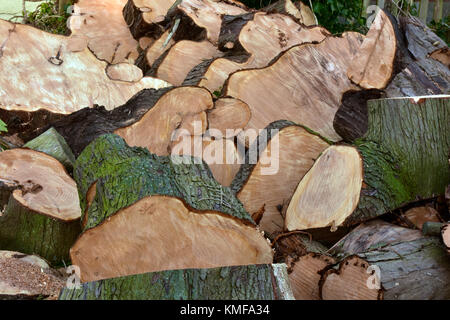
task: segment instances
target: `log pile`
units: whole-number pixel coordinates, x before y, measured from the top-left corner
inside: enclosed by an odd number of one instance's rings
[[[0,136],[0,170],[0,251],[0,299],[59,298],[63,300],[112,299],[450,299],[450,78],[448,46],[417,19],[380,10],[366,35],[351,31],[335,36],[319,25],[307,4],[283,0],[257,11],[233,0],[79,0],[70,21],[71,36],[52,35],[30,27],[0,20],[0,116],[9,130]],[[45,279],[53,279],[49,288],[36,287],[32,268],[45,268]],[[68,281],[55,269],[70,264],[76,272]],[[74,279],[82,283],[78,288],[67,284]],[[25,270],[19,280],[13,270]]]

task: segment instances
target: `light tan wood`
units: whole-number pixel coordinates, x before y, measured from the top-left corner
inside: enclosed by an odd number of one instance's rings
[[[205,111],[213,107],[213,102],[211,94],[207,90],[196,87],[178,87],[163,95],[151,109],[137,122],[129,126],[117,129],[114,133],[122,137],[131,146],[138,146],[147,148],[153,153],[160,155],[168,155],[170,151],[170,146],[174,138],[174,131],[179,128],[194,132],[195,121],[200,121],[202,125],[200,129],[202,134],[206,128],[206,115]]]
[[[152,66],[155,62],[164,52],[172,47],[175,43],[173,37],[169,39],[169,40],[166,44],[166,40],[168,39],[170,32],[170,30],[167,30],[156,40],[148,47],[146,54],[146,58],[148,66]]]
[[[39,109],[44,109],[56,113],[68,114],[86,107],[91,107],[95,104],[101,105],[110,110],[125,103],[135,94],[145,88],[160,88],[170,86],[167,82],[156,78],[144,77],[138,82],[133,83],[111,80],[105,72],[108,63],[99,60],[86,48],[80,52],[73,52],[68,49],[70,38],[63,36],[46,33],[27,25],[13,24],[0,19],[0,43],[2,43],[2,57],[0,61],[0,69],[2,73],[0,77],[0,108],[11,110],[35,111]]]
[[[447,252],[450,253],[450,224],[447,223],[442,229],[441,235],[442,233],[442,238],[443,242],[447,249]]]
[[[426,222],[440,222],[439,215],[439,213],[434,208],[428,207],[415,207],[417,208],[412,208],[405,212],[404,216],[411,222],[419,229],[422,229],[423,224]]]
[[[280,208],[287,206],[298,184],[313,165],[315,160],[329,145],[325,141],[301,127],[297,126],[288,126],[281,130],[269,142],[266,149],[254,167],[250,176],[242,188],[237,194],[237,196],[244,206],[247,211],[254,219],[259,215],[263,215],[259,223],[261,229],[270,234],[283,230],[284,218]]]
[[[231,75],[224,94],[240,99],[248,104],[251,110],[252,117],[246,129],[262,129],[272,122],[278,120],[290,120],[304,125],[335,141],[341,139],[332,126],[335,114],[340,105],[342,94],[351,89],[359,89],[347,78],[347,70],[351,62],[351,58],[357,51],[363,38],[359,33],[344,33],[342,38],[336,37],[328,37],[319,44],[306,44],[295,46],[287,51],[268,67],[261,69],[240,71]]]
[[[362,185],[363,177],[363,168],[362,159],[356,148],[347,146],[331,146],[323,152],[312,168],[304,177],[299,184],[289,204],[286,215],[285,224],[287,231],[316,228],[331,227],[332,231],[342,224],[348,216],[352,214],[358,203]]]
[[[175,2],[175,0],[132,0],[135,6],[143,12],[142,16],[145,21],[150,24],[152,23],[156,23],[164,21],[167,12],[172,6]]]
[[[55,159],[43,153],[27,149],[13,149],[0,152],[0,179],[17,183],[17,189],[13,191],[12,195],[21,205],[40,214],[68,222],[79,219],[81,215],[78,193],[75,181],[70,177],[61,163]]]
[[[252,116],[248,105],[238,99],[228,98],[219,98],[214,105],[214,109],[209,110],[208,113],[209,130],[218,130],[222,134],[221,136],[225,138],[230,138],[238,135],[247,124]]]
[[[121,63],[117,64],[109,65],[106,70],[108,77],[112,80],[124,81],[129,82],[136,82],[140,81],[143,77],[143,73],[141,69],[134,65],[127,63]]]
[[[83,282],[147,272],[166,270],[194,268],[208,268],[225,266],[272,263],[272,251],[268,243],[257,229],[229,216],[210,211],[195,212],[187,207],[183,202],[176,198],[157,196],[151,196],[143,199],[131,206],[121,210],[102,224],[83,233],[71,250],[71,258],[73,263],[81,268],[81,278]]]
[[[397,46],[397,41],[393,25],[387,15],[380,9],[370,28],[356,56],[352,59],[352,63],[348,70],[348,77],[355,83],[366,89],[382,89],[386,87],[390,80],[393,74],[394,62]]]

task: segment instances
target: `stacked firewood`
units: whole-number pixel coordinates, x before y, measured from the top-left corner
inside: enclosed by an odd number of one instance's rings
[[[379,10],[366,35],[348,31],[337,37],[317,24],[311,9],[300,2],[281,0],[261,10],[250,9],[236,0],[79,0],[70,19],[71,36],[54,36],[31,27],[0,20],[0,118],[8,125],[8,132],[1,136],[0,174],[0,265],[9,266],[0,270],[0,298],[129,299],[450,299],[450,102],[450,56],[447,44],[416,19]],[[39,268],[53,286],[39,286],[33,268]],[[71,264],[69,277],[53,269]],[[18,281],[13,270],[25,270]]]

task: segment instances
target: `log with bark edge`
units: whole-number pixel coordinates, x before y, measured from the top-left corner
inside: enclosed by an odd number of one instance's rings
[[[223,55],[223,53],[217,49],[218,48],[206,40],[198,42],[186,40],[178,42],[172,46],[160,61],[155,72],[155,76],[160,79],[164,80],[175,85],[181,85],[191,69],[203,61]]]
[[[270,123],[277,120],[284,119],[301,123],[331,140],[336,141],[341,139],[333,128],[333,120],[343,93],[351,89],[358,88],[348,80],[347,71],[352,56],[357,52],[363,37],[357,32],[344,33],[342,37],[328,37],[319,44],[306,44],[295,46],[279,56],[272,64],[265,68],[259,69],[238,71],[230,76],[224,90],[224,94],[242,100],[248,104],[252,113],[252,117],[246,129],[263,129]],[[268,90],[262,88],[273,88]]]
[[[305,5],[302,1],[296,1],[295,3],[290,0],[280,0],[263,8],[262,10],[269,12],[282,13],[290,15],[298,19],[300,23],[302,23],[307,26],[316,25],[317,23],[316,19],[312,11],[309,6]]]
[[[68,260],[69,249],[75,241],[80,232],[80,218],[81,214],[76,183],[67,173],[64,167],[55,159],[43,153],[27,149],[14,149],[0,152],[0,178],[2,182],[2,200],[8,200],[1,204],[4,208],[3,213],[0,217],[0,248],[8,250],[14,250],[29,254],[37,254],[54,264]]]
[[[439,213],[437,210],[429,206],[421,206],[423,207],[418,207],[412,208],[406,211],[403,215],[403,217],[407,219],[410,222],[417,228],[420,230],[425,222],[440,222]]]
[[[231,186],[246,209],[259,224],[262,229],[270,235],[283,229],[284,219],[284,208],[289,202],[299,182],[313,164],[315,159],[329,146],[328,142],[307,128],[288,121],[277,121],[268,126],[247,152],[245,161],[233,182]]]
[[[219,49],[227,51],[227,56],[204,62],[192,69],[185,80],[186,84],[194,84],[208,88],[211,92],[220,91],[229,75],[236,71],[241,70],[264,67],[282,52],[295,45],[310,42],[319,42],[325,39],[329,34],[327,30],[321,27],[307,27],[299,23],[291,17],[283,14],[258,12],[235,16],[224,16],[219,41]]]
[[[72,16],[68,20],[74,47],[78,41],[83,41],[88,48],[93,52],[98,59],[106,61],[113,64],[127,61],[133,64],[138,55],[137,47],[138,43],[133,37],[123,17],[122,11],[127,1],[128,0],[98,0],[94,1],[88,0],[79,0],[74,4]]]
[[[1,46],[0,71],[0,86],[3,90],[0,94],[0,106],[2,119],[8,126],[8,135],[18,134],[19,138],[28,141],[29,133],[36,130],[35,125],[45,126],[51,120],[57,119],[58,115],[71,113],[86,107],[90,107],[97,103],[104,106],[109,110],[114,108],[124,103],[136,93],[145,88],[158,88],[170,86],[164,81],[148,77],[143,78],[138,82],[132,83],[110,80],[105,71],[108,63],[98,60],[87,48],[80,52],[71,52],[68,47],[71,38],[57,35],[52,35],[26,25],[14,24],[0,19],[0,40]],[[34,125],[23,123],[32,119]]]
[[[0,300],[20,300],[43,299],[54,299],[58,297],[60,290],[65,286],[62,277],[56,271],[51,269],[47,262],[41,258],[35,255],[27,255],[22,253],[11,251],[0,251]]]
[[[350,179],[356,167],[348,167],[350,158],[346,155],[342,158],[347,164],[342,163],[342,168],[347,167],[348,177],[338,174],[338,170],[327,165],[323,154],[317,168],[325,164],[323,170],[312,170],[308,174],[308,178],[301,181],[286,213],[286,226],[288,230],[328,227],[353,224],[373,218],[418,200],[430,198],[442,193],[449,181],[448,168],[448,152],[450,145],[449,96],[400,98],[374,100],[369,102],[369,129],[364,137],[355,141],[353,157],[356,161],[358,151],[364,164],[364,182],[361,189],[349,184],[346,179]],[[329,201],[320,200],[320,206],[314,206],[312,200],[319,201],[317,190],[321,193],[329,189],[328,197]],[[338,184],[345,184],[347,188],[353,189],[351,193],[344,193],[345,200],[337,195],[343,194]],[[340,197],[338,202],[330,201],[334,197]],[[323,174],[324,170],[330,171],[329,175]],[[347,204],[341,208],[336,203]],[[334,148],[353,148],[339,146]]]
[[[202,124],[198,131],[200,135],[206,130],[207,120],[206,111],[214,106],[211,94],[203,88],[189,87],[173,87],[156,90],[146,89],[137,94],[122,106],[110,111],[106,111],[103,107],[87,108],[74,113],[57,122],[51,124],[66,140],[76,157],[80,154],[87,145],[100,135],[113,132],[121,136],[130,144],[147,148],[152,152],[161,155],[166,155],[170,153],[170,147],[174,130],[183,128],[194,134],[192,124],[198,121]]]
[[[52,127],[39,136],[23,145],[24,148],[28,148],[33,150],[42,152],[51,156],[58,160],[70,172],[72,171],[75,158],[72,151],[63,137]]]
[[[90,144],[77,159],[74,174],[81,196],[82,219],[84,231],[70,251],[72,262],[80,267],[82,282],[140,273],[172,269],[195,268],[271,263],[273,256],[270,246],[242,206],[229,189],[217,184],[205,163],[196,164],[193,157],[159,157],[150,153],[145,149],[128,147],[122,138],[116,135],[103,135]],[[95,182],[95,196],[84,199]]]
[[[347,74],[350,80],[361,87],[367,89],[383,89],[389,82],[393,74],[395,56],[397,48],[395,30],[390,18],[383,10],[379,10],[357,54],[353,57],[352,62],[348,70]]]
[[[136,61],[136,65],[141,68],[144,74],[150,71],[152,67],[158,59],[160,57],[176,43],[176,42],[171,35],[171,31],[167,30],[154,41],[147,49],[142,51],[140,55]]]
[[[312,239],[306,235],[295,232],[291,233],[286,233],[278,235],[274,240],[272,245],[275,249],[275,261],[285,262],[288,267],[288,274],[295,299],[300,300],[319,300],[319,282],[321,277],[320,272],[331,265],[335,264],[335,259],[331,256],[326,254],[327,248]]]
[[[262,265],[256,265],[225,267],[205,269],[195,269],[173,270],[132,275],[124,277],[102,280],[82,284],[81,289],[69,289],[65,288],[60,292],[59,300],[109,300],[113,299],[122,300],[262,300],[292,300],[292,293],[286,274],[286,266],[282,264],[266,264]]]

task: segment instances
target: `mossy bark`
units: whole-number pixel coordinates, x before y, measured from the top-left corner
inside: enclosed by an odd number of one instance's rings
[[[369,126],[367,134],[363,138],[355,140],[355,144],[362,156],[364,164],[364,181],[365,185],[362,190],[358,207],[350,217],[346,220],[345,225],[349,225],[373,218],[415,201],[430,198],[443,193],[450,180],[448,161],[448,154],[450,146],[450,99],[446,97],[426,97],[415,102],[414,98],[404,98],[384,99],[369,101]]]
[[[81,232],[80,220],[65,221],[53,218],[33,211],[20,204],[12,195],[3,213],[0,217],[0,248],[5,250],[18,251],[27,254],[37,254],[54,265],[58,265],[70,260],[69,253],[71,246],[75,243],[76,239]]]
[[[72,171],[75,158],[70,148],[64,138],[52,127],[48,130],[39,136],[32,140],[26,143],[23,147],[31,149],[45,153],[53,157],[62,163],[68,171]]]
[[[213,177],[208,167],[201,159],[184,156],[157,156],[151,153],[146,149],[138,147],[129,147],[121,137],[113,134],[108,134],[100,137],[88,146],[77,159],[74,170],[74,177],[78,184],[82,213],[88,217],[82,216],[85,230],[94,227],[119,210],[132,204],[146,196],[153,195],[163,195],[177,197],[195,210],[212,210],[222,212],[254,224],[250,216],[245,210],[240,202],[234,195],[229,188],[221,186]],[[87,211],[86,195],[89,188],[96,182],[96,194]]]
[[[286,299],[292,298],[291,288],[286,288],[286,272],[277,272],[275,265],[251,265],[247,266],[226,267],[209,269],[197,269],[175,270],[142,274],[103,280],[82,284],[81,288],[77,289],[63,288],[58,300],[244,300],[263,300]]]

